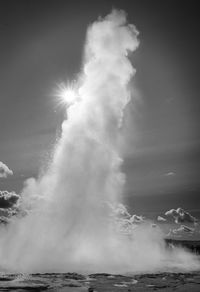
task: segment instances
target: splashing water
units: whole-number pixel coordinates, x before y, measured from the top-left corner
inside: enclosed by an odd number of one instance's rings
[[[122,202],[122,195],[125,178],[119,169],[122,161],[119,155],[119,138],[120,128],[123,118],[123,111],[130,98],[128,84],[135,72],[128,58],[128,52],[134,51],[138,45],[137,37],[138,33],[134,26],[126,24],[126,16],[124,12],[114,10],[110,15],[94,23],[88,28],[85,49],[85,60],[82,74],[78,83],[79,100],[71,103],[67,110],[67,118],[62,125],[62,135],[58,143],[51,163],[47,171],[36,180],[32,178],[28,180],[22,193],[21,206],[30,210],[26,217],[18,218],[9,225],[1,228],[0,247],[0,262],[2,267],[11,270],[30,272],[57,272],[66,271],[99,272],[124,272],[151,271],[166,269],[173,267],[183,269],[197,269],[197,264],[195,257],[181,250],[177,250],[173,253],[166,250],[161,233],[144,225],[136,229],[132,235],[124,235],[117,232],[113,227],[109,209],[105,203],[116,205]]]

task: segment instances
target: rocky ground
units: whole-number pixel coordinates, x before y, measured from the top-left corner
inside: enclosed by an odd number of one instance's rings
[[[200,272],[195,272],[191,273],[167,273],[153,274],[133,275],[135,276],[127,275],[96,274],[92,274],[88,276],[84,276],[79,274],[74,273],[52,274],[54,273],[25,275],[23,274],[2,274],[0,277],[0,291],[16,291],[20,292],[29,291],[43,291],[78,292],[108,292],[153,291],[161,291],[165,292],[170,291],[181,291],[185,292],[192,291],[200,292]]]

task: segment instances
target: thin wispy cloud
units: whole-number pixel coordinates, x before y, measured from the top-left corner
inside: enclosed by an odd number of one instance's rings
[[[172,172],[168,172],[164,174],[165,176],[170,177],[175,176],[177,174],[175,172],[171,171]]]

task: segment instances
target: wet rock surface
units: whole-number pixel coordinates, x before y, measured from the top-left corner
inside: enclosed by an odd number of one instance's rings
[[[199,272],[183,273],[165,273],[151,274],[129,275],[113,275],[104,273],[98,274],[93,274],[86,276],[74,273],[65,273],[27,274],[0,274],[0,291],[16,291],[20,292],[29,291],[43,291],[80,292],[112,292],[151,291],[196,291],[200,291],[200,270]]]

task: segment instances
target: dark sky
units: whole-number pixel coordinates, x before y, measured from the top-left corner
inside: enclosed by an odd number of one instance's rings
[[[140,46],[136,53],[131,57],[137,72],[135,79],[140,100],[130,103],[128,113],[129,120],[125,122],[126,136],[126,154],[123,168],[127,175],[127,182],[125,196],[128,202],[139,212],[151,212],[181,206],[187,209],[198,209],[200,205],[200,198],[199,194],[200,186],[199,178],[200,166],[200,135],[199,126],[200,100],[199,59],[200,45],[199,38],[200,28],[198,1],[166,1],[158,0],[105,1],[19,0],[0,0],[0,7],[0,159],[13,170],[14,175],[7,179],[0,179],[0,189],[14,190],[19,192],[22,187],[24,179],[31,176],[36,176],[39,170],[48,160],[60,130],[60,125],[63,119],[64,111],[57,107],[53,92],[57,83],[75,78],[82,65],[82,54],[87,26],[100,16],[104,16],[110,12],[113,7],[125,10],[128,14],[128,21],[135,24],[140,33]]]

